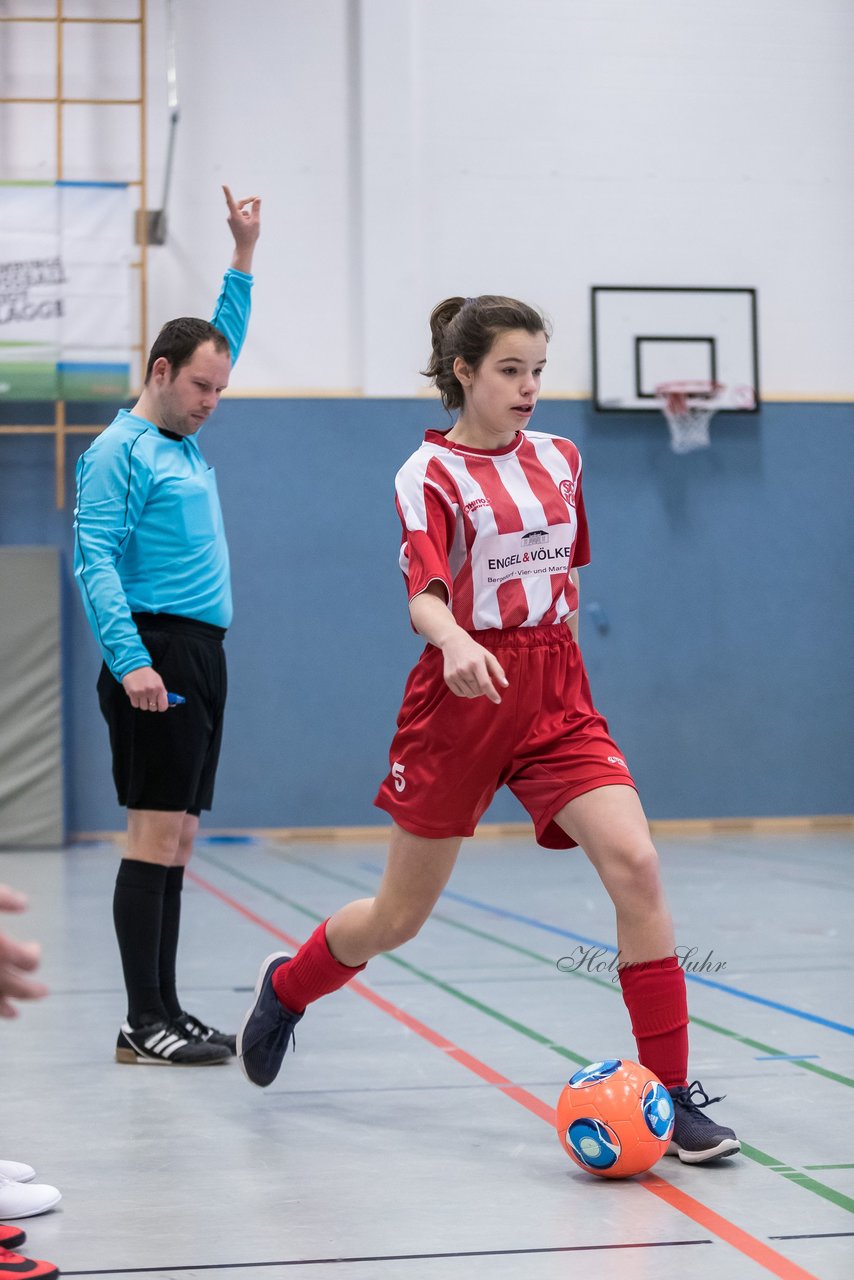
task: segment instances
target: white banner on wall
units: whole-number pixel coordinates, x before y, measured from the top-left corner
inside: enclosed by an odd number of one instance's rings
[[[130,283],[133,216],[128,188],[123,184],[59,183],[43,184],[0,184],[0,400],[89,400],[99,398],[124,399],[130,392]]]

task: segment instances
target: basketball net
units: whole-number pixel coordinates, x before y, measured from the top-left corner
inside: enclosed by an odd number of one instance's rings
[[[717,382],[702,380],[664,382],[656,387],[656,395],[670,430],[671,447],[674,453],[682,454],[708,447],[710,443],[709,426],[712,418],[722,402],[725,387]]]

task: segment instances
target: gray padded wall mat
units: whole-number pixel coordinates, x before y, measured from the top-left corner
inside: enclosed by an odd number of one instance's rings
[[[61,701],[59,556],[55,548],[33,547],[0,547],[0,846],[32,847],[59,846],[63,841],[63,790]]]

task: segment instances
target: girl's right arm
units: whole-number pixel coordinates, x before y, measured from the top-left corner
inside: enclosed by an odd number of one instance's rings
[[[442,651],[444,658],[444,680],[455,695],[468,698],[484,696],[496,704],[502,702],[497,686],[507,689],[508,683],[503,670],[495,655],[476,642],[471,635],[457,624],[447,604],[447,592],[444,583],[433,579],[424,590],[410,601],[410,614],[413,626],[430,643]]]

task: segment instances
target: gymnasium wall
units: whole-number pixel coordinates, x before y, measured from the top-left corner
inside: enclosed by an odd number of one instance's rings
[[[854,610],[851,583],[854,544],[849,479],[854,472],[854,411],[849,405],[768,405],[759,416],[730,417],[715,427],[713,449],[679,458],[668,450],[665,428],[627,415],[596,416],[584,403],[550,401],[537,408],[538,425],[577,440],[585,460],[585,498],[592,529],[593,564],[582,573],[582,638],[594,692],[639,781],[648,813],[655,818],[816,814],[851,811],[851,725],[854,721]],[[444,420],[438,405],[410,400],[290,400],[225,402],[205,430],[204,451],[216,468],[233,560],[236,615],[227,641],[231,681],[227,729],[213,822],[218,827],[359,825],[384,820],[371,801],[382,774],[404,679],[421,646],[409,627],[397,561],[398,529],[392,494],[394,472],[428,426]],[[99,659],[72,586],[66,598],[67,723],[66,744],[71,830],[116,829],[122,822],[110,790],[106,735],[94,694]],[[53,511],[50,442],[0,439],[0,543],[58,544],[70,564],[69,515]],[[512,797],[504,794],[488,817],[495,821],[521,818]]]
[[[854,115],[854,7],[846,0],[526,0],[247,0],[181,0],[173,4],[180,118],[168,203],[169,238],[149,256],[151,329],[173,314],[204,312],[227,247],[219,183],[264,196],[266,224],[259,251],[255,330],[233,384],[237,390],[312,390],[410,396],[421,389],[427,314],[447,293],[511,292],[544,306],[556,323],[547,389],[577,397],[589,392],[588,288],[592,284],[748,285],[759,288],[764,391],[788,398],[854,397],[850,356],[854,341],[850,122]],[[138,175],[138,145],[134,107],[68,107],[64,131],[65,178],[111,180]],[[65,34],[68,94],[126,97],[139,89],[133,28],[70,26]],[[148,202],[156,209],[162,202],[168,137],[166,0],[147,0]],[[0,105],[0,177],[54,178],[54,108]],[[0,78],[5,96],[50,94],[55,64],[51,28],[4,25],[0,33]],[[135,14],[138,0],[72,0],[72,12]],[[0,0],[0,14],[54,11],[54,0]]]
[[[350,825],[385,820],[372,806],[406,673],[420,647],[408,624],[398,568],[392,477],[426,427],[446,420],[422,388],[429,308],[445,294],[509,291],[545,307],[556,328],[537,426],[573,437],[583,452],[594,561],[583,577],[583,641],[595,693],[638,778],[649,814],[658,818],[849,812],[852,808],[854,540],[850,508],[854,421],[850,138],[854,13],[845,0],[696,0],[530,0],[250,0],[236,13],[224,0],[183,0],[175,6],[181,112],[166,245],[149,250],[149,338],[171,314],[209,312],[229,247],[219,183],[265,198],[252,331],[229,393],[203,438],[217,471],[234,566],[236,619],[228,640],[232,690],[214,823],[223,827]],[[762,413],[717,419],[710,451],[678,459],[669,452],[663,422],[648,415],[596,415],[590,408],[588,289],[593,284],[747,285],[759,289]],[[54,511],[52,442],[0,436],[0,544],[57,546],[64,552],[69,829],[119,828],[94,692],[98,658],[69,578],[70,511]],[[135,133],[117,107],[105,129],[94,109],[78,107],[66,139],[66,178],[114,179],[133,172]],[[53,177],[50,112],[0,107],[0,178]],[[148,0],[149,207],[160,205],[166,149],[166,3]],[[118,28],[76,42],[73,91],[117,95],[134,91],[133,49]],[[0,69],[6,94],[48,92],[49,64],[37,32],[0,31]],[[78,0],[77,10],[135,11],[135,0]],[[493,821],[521,816],[507,795],[489,813]],[[66,493],[72,495],[77,438],[70,439]],[[79,410],[85,422],[111,416],[104,406]]]
[[[847,0],[646,0],[361,0],[290,0],[248,5],[264,38],[236,41],[224,0],[181,0],[177,48],[193,49],[202,30],[205,56],[181,60],[183,108],[171,244],[153,254],[153,294],[168,315],[205,306],[222,251],[216,181],[265,195],[268,231],[260,248],[256,337],[234,384],[239,389],[358,389],[369,395],[418,395],[430,308],[448,294],[511,293],[544,307],[556,324],[546,391],[584,397],[590,388],[588,289],[594,283],[749,285],[759,289],[763,380],[766,393],[791,398],[854,397],[854,312],[848,303],[854,271],[850,122],[854,116],[854,9]]]

